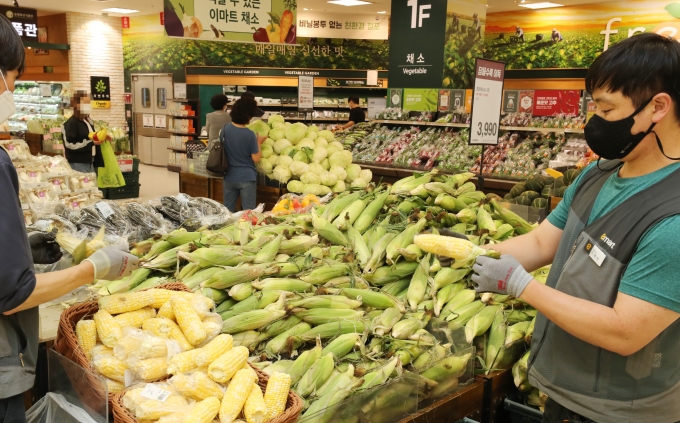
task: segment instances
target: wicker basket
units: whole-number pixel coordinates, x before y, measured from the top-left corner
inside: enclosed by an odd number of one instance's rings
[[[282,414],[277,417],[270,420],[266,423],[292,423],[297,420],[303,407],[303,401],[296,393],[289,391],[286,408]],[[113,412],[114,423],[137,423],[138,421],[133,414],[130,413],[123,404],[123,398],[126,391],[113,394],[111,405]],[[256,372],[258,376],[258,383],[264,394],[269,376],[265,373],[256,368],[251,366]]]
[[[91,365],[87,356],[78,343],[75,330],[77,322],[83,319],[90,319],[99,310],[97,301],[89,301],[70,307],[61,314],[57,335],[54,344],[54,349],[67,358],[84,368],[91,369]],[[105,398],[106,394],[101,388],[101,381],[90,372],[86,373],[86,381],[82,381],[82,375],[70,374],[66,372],[80,398],[84,404],[93,409],[99,409]],[[169,290],[191,292],[186,286],[180,283],[172,283],[159,286],[151,289],[165,289]],[[109,410],[111,410],[113,396],[109,396]]]

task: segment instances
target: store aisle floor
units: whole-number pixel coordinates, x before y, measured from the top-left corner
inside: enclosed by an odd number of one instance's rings
[[[139,164],[140,176],[140,195],[137,201],[144,203],[162,196],[175,195],[179,194],[179,173],[168,171],[165,167],[161,167]]]

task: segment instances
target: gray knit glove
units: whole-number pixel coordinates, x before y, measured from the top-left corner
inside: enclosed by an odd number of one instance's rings
[[[91,262],[94,268],[94,276],[95,280],[101,279],[108,280],[115,280],[127,276],[139,267],[139,260],[136,256],[129,254],[126,246],[115,245],[98,250],[85,260]]]
[[[493,292],[501,294],[509,294],[518,298],[529,283],[533,278],[522,266],[515,258],[510,255],[502,255],[500,259],[483,256],[477,257],[475,265],[473,267],[473,274],[471,278],[475,285],[476,292]]]

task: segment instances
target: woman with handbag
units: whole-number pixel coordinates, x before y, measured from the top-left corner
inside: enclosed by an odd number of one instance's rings
[[[259,136],[246,127],[257,113],[257,104],[253,99],[243,98],[235,101],[230,114],[233,122],[224,126],[220,135],[220,140],[229,165],[223,180],[224,204],[231,212],[235,212],[237,200],[241,196],[241,205],[243,210],[250,210],[255,208],[257,204],[256,197],[256,186],[257,172],[254,164],[261,160],[261,153],[260,146],[267,138]]]

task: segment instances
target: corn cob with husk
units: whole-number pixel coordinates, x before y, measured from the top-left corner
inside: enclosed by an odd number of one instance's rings
[[[385,266],[377,268],[374,273],[364,274],[363,276],[365,280],[373,285],[380,286],[403,279],[405,277],[413,274],[419,265],[419,262],[400,262],[393,266]]]
[[[321,387],[329,378],[334,368],[334,356],[331,352],[325,355],[322,353],[321,357],[316,360],[299,380],[295,389],[298,394],[304,397],[308,396],[317,389]]]
[[[441,207],[447,211],[457,213],[466,208],[467,204],[453,196],[443,193],[438,195],[435,199],[434,204]]]
[[[420,370],[441,359],[450,353],[450,348],[451,344],[441,345],[442,344],[437,344],[422,354],[413,361],[412,365],[416,370]]]
[[[323,284],[334,278],[346,275],[349,271],[348,265],[343,263],[333,263],[329,266],[323,266],[315,269],[303,276],[300,276],[299,279],[305,282],[315,285]]]
[[[535,326],[535,324],[536,318],[532,319],[530,324],[527,330],[524,338],[525,342],[527,345],[531,345],[533,335]]]
[[[407,292],[407,299],[411,310],[415,310],[418,308],[418,304],[424,299],[427,289],[429,276],[428,278],[431,257],[428,253],[420,262],[416,269]]]
[[[487,368],[486,371],[487,375],[493,369],[495,369],[494,364],[501,350],[504,346],[508,325],[504,313],[500,312],[497,312],[494,317],[489,332],[488,339],[484,351],[484,360]]]
[[[234,346],[240,346],[248,348],[251,352],[258,346],[260,337],[260,333],[252,330],[241,332],[233,335],[234,342]]]
[[[176,266],[177,262],[178,254],[181,252],[188,252],[191,248],[190,244],[185,244],[173,248],[164,252],[149,260],[144,262],[141,266],[150,269],[167,269]]]
[[[508,327],[506,336],[504,340],[504,346],[509,347],[515,342],[520,340],[524,340],[525,336],[527,333],[533,321],[528,321],[516,323]]]
[[[358,308],[362,305],[362,301],[358,301],[355,299],[349,299],[355,297],[336,295],[316,295],[304,298],[295,301],[289,302],[290,306],[299,308],[312,309],[320,308],[325,309],[354,309]]]
[[[260,263],[268,263],[273,261],[277,254],[283,238],[283,235],[278,235],[274,240],[266,244],[262,248],[255,256],[253,263],[259,264]]]
[[[355,201],[346,207],[332,222],[335,227],[340,230],[343,231],[347,230],[347,227],[352,225],[357,219],[364,210],[369,203],[369,202],[373,200],[373,196],[368,196],[364,198]]]
[[[466,325],[468,321],[483,309],[486,307],[481,301],[474,301],[470,303],[461,307],[454,311],[446,317],[446,320],[450,322],[450,326],[457,327]]]
[[[483,207],[479,207],[477,215],[477,223],[480,230],[487,233],[492,236],[497,233],[497,228],[490,214]]]
[[[367,289],[345,288],[341,290],[341,294],[349,298],[361,301],[365,306],[382,310],[393,307],[398,309],[403,313],[405,310],[404,305],[398,300],[388,294]]]
[[[182,281],[192,276],[202,269],[196,264],[194,263],[189,263],[186,265],[176,273],[176,279]]]
[[[291,378],[291,384],[295,385],[321,356],[322,352],[322,348],[319,341],[317,340],[316,346],[309,350],[302,352],[290,367],[287,373]]]
[[[367,240],[366,243],[370,251],[373,252],[375,251],[375,247],[378,242],[387,232],[387,228],[390,223],[390,216],[388,215],[380,224],[376,225]],[[388,243],[391,239],[387,241]]]
[[[386,260],[387,264],[392,264],[396,263],[400,255],[398,250],[401,249],[406,248],[414,242],[414,237],[424,229],[427,223],[426,219],[422,218],[417,223],[407,226],[407,228],[393,239],[385,248]]]
[[[270,278],[252,282],[253,287],[259,290],[299,292],[305,292],[313,289],[313,284],[296,279],[278,278]]]
[[[392,337],[396,339],[407,339],[417,331],[425,327],[429,321],[429,314],[423,313],[421,312],[408,315],[402,320],[396,323],[392,328]]]
[[[201,239],[203,233],[197,232],[188,232],[184,229],[178,229],[165,236],[164,240],[174,246],[178,246],[194,242]]]
[[[372,322],[371,327],[373,333],[379,336],[382,336],[390,332],[394,325],[402,319],[403,313],[400,309],[395,307],[391,307],[384,310],[379,317],[375,318]]]
[[[288,239],[282,239],[281,244],[279,248],[279,253],[292,255],[307,251],[308,250],[319,242],[319,235],[308,236],[310,235],[299,235]]]
[[[516,386],[521,392],[525,393],[529,392],[534,388],[530,384],[528,380],[528,361],[530,354],[529,350],[522,357],[522,358],[515,363],[512,368],[513,380]]]
[[[307,323],[301,322],[289,329],[277,335],[266,344],[264,351],[270,356],[278,356],[285,350],[288,345],[289,338],[303,334],[311,330],[311,326]],[[297,345],[293,345],[294,349],[298,347],[299,343]]]
[[[440,313],[445,317],[448,317],[452,313],[457,314],[460,309],[465,306],[475,301],[476,296],[476,292],[471,289],[462,289],[450,300],[446,304]]]
[[[398,235],[390,232],[391,233],[386,233],[375,243],[371,249],[371,255],[367,263],[364,267],[364,274],[369,274],[373,273],[381,266],[386,255],[386,249],[387,245],[393,241]]]
[[[338,228],[322,217],[316,215],[314,211],[312,213],[312,220],[313,226],[320,236],[327,240],[335,245],[348,246],[350,245],[346,237]]]
[[[400,194],[405,195],[409,193],[414,189],[431,181],[432,175],[436,172],[432,172],[419,177],[413,176],[401,179],[391,186],[390,194]]]
[[[465,327],[466,341],[471,344],[474,338],[486,332],[494,321],[494,318],[497,313],[502,313],[500,306],[486,306],[466,323]]]
[[[211,267],[202,269],[198,264],[194,263],[190,263],[186,266],[195,266],[198,270],[191,275],[189,275],[185,278],[181,279],[182,283],[190,289],[193,290],[197,289],[203,283],[211,278],[222,269],[219,267]]]
[[[411,278],[407,277],[398,281],[389,283],[384,285],[380,288],[380,292],[390,295],[395,296],[404,290],[408,288]]]
[[[247,262],[253,260],[253,257],[245,256],[242,251],[235,249],[213,247],[211,248],[200,248],[190,253],[188,252],[179,252],[178,257],[197,264],[202,268],[217,266],[233,266],[239,263]]]
[[[353,227],[355,226],[349,225],[347,228],[347,234],[349,242],[350,247],[353,251],[355,255],[357,261],[362,267],[366,265],[371,256],[371,253],[363,238],[358,230]]]
[[[352,321],[360,319],[364,316],[364,311],[360,311],[348,309],[313,309],[309,310],[303,309],[293,309],[293,314],[302,320],[312,325],[319,325],[331,322],[346,320]]]
[[[228,295],[232,298],[238,301],[242,301],[249,297],[253,294],[253,288],[251,283],[247,282],[232,286],[228,291]]]
[[[466,366],[472,354],[465,354],[460,356],[450,356],[441,360],[435,365],[431,367],[422,373],[423,376],[438,383],[431,393],[431,397],[436,398],[448,392],[452,389],[457,386],[459,376],[466,371]]]
[[[265,309],[261,310],[252,310],[230,318],[224,321],[222,332],[224,333],[233,334],[249,330],[254,330],[259,329],[285,316],[286,312],[282,310],[270,310]]]
[[[507,318],[510,325],[521,322],[530,321],[536,317],[536,310],[530,309],[516,309],[508,313]]]
[[[353,227],[360,233],[364,233],[377,217],[379,214],[386,200],[390,193],[386,191],[379,194],[367,205],[353,224]]]
[[[441,312],[443,307],[450,301],[459,293],[464,289],[465,285],[464,283],[452,283],[441,288],[437,293],[434,301],[434,305],[433,309],[435,316],[439,316]]]
[[[384,383],[388,380],[390,376],[396,369],[399,374],[401,371],[401,365],[400,361],[398,357],[394,357],[388,362],[383,366],[369,373],[365,374],[363,378],[364,382],[358,389],[369,389],[376,386],[380,385]]]
[[[135,270],[126,278],[114,281],[112,281],[99,290],[98,293],[101,296],[127,292],[135,288],[147,279],[151,273],[150,269],[139,268]]]
[[[289,338],[289,343],[296,342],[305,342],[313,340],[317,338],[325,339],[332,338],[336,336],[348,333],[363,333],[365,329],[365,325],[364,322],[359,320],[355,321],[340,320],[342,321],[332,322],[316,326],[306,332],[296,336]]]
[[[517,234],[522,235],[527,233],[536,228],[539,224],[532,225],[527,222],[519,216],[506,208],[495,200],[491,200],[491,204],[493,207],[496,214],[504,221],[512,226]]]

